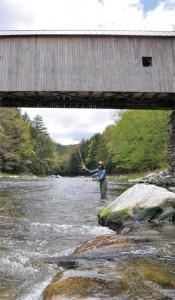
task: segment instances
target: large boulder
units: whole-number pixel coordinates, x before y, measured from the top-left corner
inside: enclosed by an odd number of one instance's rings
[[[110,205],[106,208],[100,212],[98,216],[100,225],[109,227],[110,228],[116,230],[123,227],[125,225],[132,224],[140,222],[175,222],[175,193],[167,190],[167,189],[153,185],[147,184],[137,184],[130,188],[122,194]]]

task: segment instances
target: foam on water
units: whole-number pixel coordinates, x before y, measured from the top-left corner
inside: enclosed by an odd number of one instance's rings
[[[22,275],[27,274],[28,276],[30,275],[32,276],[37,270],[30,265],[27,264],[28,260],[23,256],[22,256],[18,253],[17,255],[15,252],[16,256],[15,257],[13,253],[13,257],[9,255],[9,256],[1,258],[1,267],[2,273],[4,269],[6,273],[6,276],[11,276],[13,273],[13,276],[18,276],[22,277]]]
[[[30,293],[28,290],[28,293],[23,295],[23,296],[18,299],[21,300],[42,300],[42,293],[43,291],[50,282],[51,282],[52,278],[48,278],[47,280],[41,283],[34,286],[30,291]]]
[[[37,230],[42,229],[46,230],[47,229],[51,229],[57,232],[61,232],[63,234],[69,234],[72,232],[76,233],[76,232],[83,235],[87,233],[89,234],[87,235],[100,235],[98,234],[107,235],[114,234],[114,231],[113,231],[106,227],[97,226],[85,225],[83,224],[82,226],[78,225],[71,225],[63,224],[63,225],[48,223],[43,223],[35,222],[30,224],[31,228],[31,230]]]

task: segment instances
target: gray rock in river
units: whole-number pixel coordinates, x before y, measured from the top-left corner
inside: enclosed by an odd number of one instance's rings
[[[149,174],[138,180],[141,183],[149,183],[154,184],[160,186],[175,186],[175,173],[167,169],[167,170],[162,171],[158,173],[153,173]]]
[[[100,212],[98,217],[100,225],[108,227],[115,230],[121,229],[128,226],[131,226],[136,223],[141,222],[175,222],[175,193],[167,190],[167,189],[153,185],[147,184],[137,184],[127,190],[122,194],[111,204],[106,208]]]

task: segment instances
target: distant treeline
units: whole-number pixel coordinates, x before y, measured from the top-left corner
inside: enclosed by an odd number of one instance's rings
[[[72,145],[66,146],[54,142],[50,137],[41,116],[37,115],[32,121],[27,114],[22,114],[20,109],[14,108],[1,108],[0,113],[0,143],[1,165],[1,172],[15,174],[26,174],[45,175],[56,174],[70,176],[75,176],[85,174],[81,169],[82,163],[81,157],[88,168],[96,168],[98,160],[104,160],[108,174],[120,174],[146,171],[166,167],[166,163],[168,118],[170,113],[166,111],[147,111],[135,110],[121,111],[120,116],[116,115],[116,120],[114,124],[107,127],[102,134],[98,133],[94,134],[90,139],[81,141],[79,145]]]

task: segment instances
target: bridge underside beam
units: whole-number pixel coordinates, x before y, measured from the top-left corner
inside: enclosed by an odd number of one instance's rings
[[[72,92],[38,91],[34,92],[32,91],[28,92],[28,91],[16,92],[0,92],[0,107],[35,107],[58,108],[100,108],[123,109],[145,109],[168,110],[175,110],[175,93],[136,92],[91,92],[93,91],[84,92],[70,91]]]

